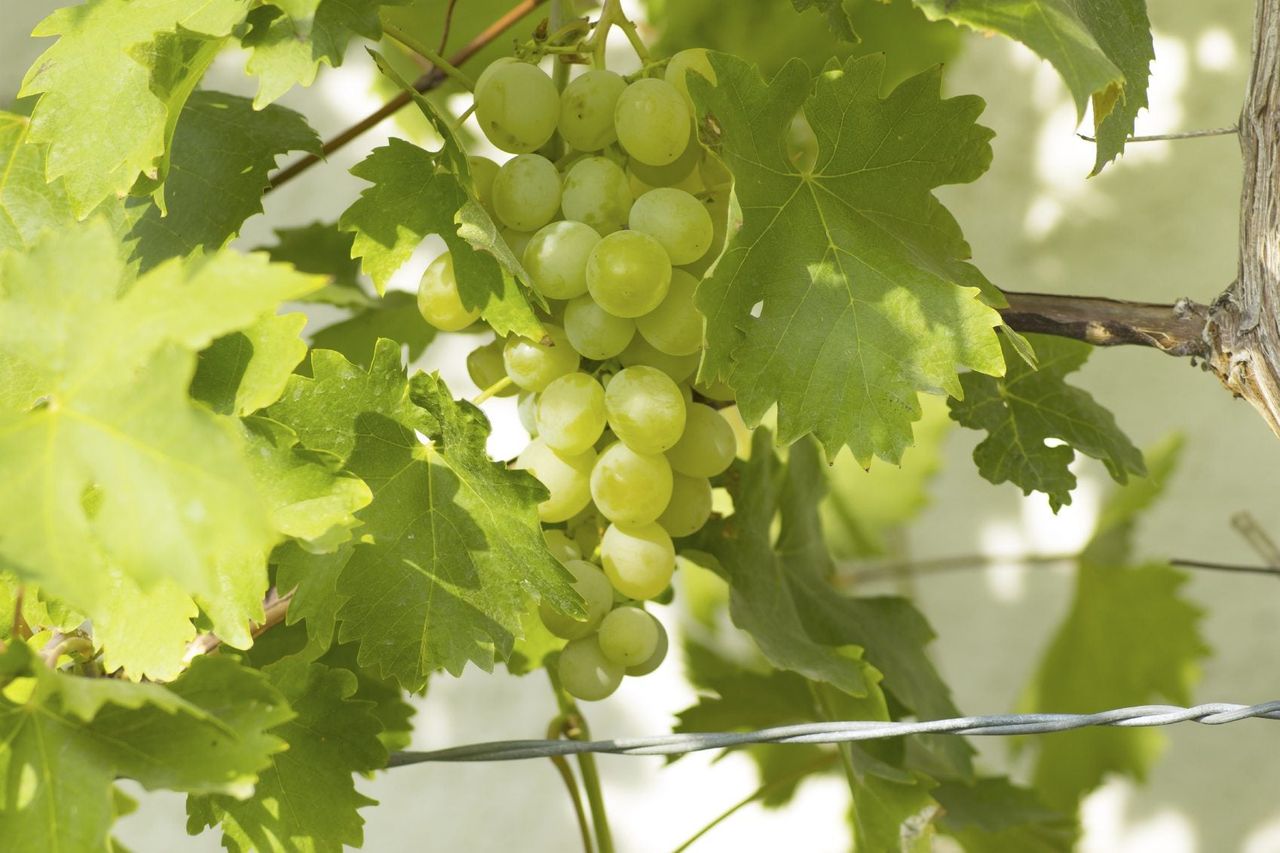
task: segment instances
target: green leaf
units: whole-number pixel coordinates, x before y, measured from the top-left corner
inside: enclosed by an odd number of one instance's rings
[[[851,598],[840,594],[829,583],[832,566],[821,535],[818,505],[825,493],[824,466],[812,441],[793,445],[785,469],[770,450],[768,433],[757,429],[749,463],[737,463],[731,481],[735,515],[709,523],[695,545],[715,556],[731,588],[730,612],[735,625],[749,632],[771,664],[837,688],[854,697],[865,696],[878,671],[883,674],[882,686],[900,706],[924,719],[958,716],[949,691],[924,652],[934,635],[924,618],[909,601],[896,597]],[[934,772],[969,775],[969,747],[958,738],[923,738],[935,763]],[[775,516],[780,520],[776,543],[769,538]]]
[[[320,140],[300,114],[276,105],[256,112],[248,99],[209,90],[194,93],[182,110],[172,142],[170,172],[163,188],[164,205],[139,202],[147,207],[129,236],[138,242],[134,252],[144,271],[165,259],[189,254],[198,248],[214,251],[236,236],[245,220],[262,211],[261,197],[268,184],[268,174],[279,156],[295,149],[320,154]]]
[[[767,85],[750,65],[723,54],[710,55],[719,83],[713,87],[695,74],[690,86],[701,113],[710,113],[704,136],[731,168],[744,221],[711,274],[699,287],[697,301],[707,318],[708,349],[699,372],[704,379],[725,378],[738,392],[738,403],[748,424],[756,424],[776,403],[779,441],[790,442],[811,431],[821,439],[830,459],[846,444],[864,467],[875,454],[895,463],[911,440],[911,423],[921,416],[917,392],[962,394],[957,372],[962,366],[997,375],[1005,368],[994,329],[1002,320],[980,297],[1000,298],[978,270],[963,260],[970,254],[956,223],[931,193],[933,187],[976,180],[990,163],[990,131],[973,123],[983,104],[976,96],[939,100],[937,69],[909,79],[885,99],[879,97],[883,58],[855,59],[812,80],[802,63],[794,60]],[[811,172],[798,171],[787,157],[785,139],[793,115],[803,107],[818,140],[817,167]]]
[[[45,151],[43,146],[26,142],[29,125],[29,118],[0,111],[0,249],[29,247],[41,231],[60,227],[73,223],[75,218],[61,180],[45,183]]]
[[[383,338],[392,339],[404,346],[409,360],[416,360],[436,336],[436,330],[425,322],[417,307],[416,296],[402,291],[390,291],[350,317],[314,332],[311,336],[312,348],[336,351],[351,362],[368,368],[378,340]]]
[[[356,699],[357,680],[353,673],[297,658],[287,658],[262,669],[267,679],[288,701],[296,716],[271,732],[286,742],[288,749],[275,755],[262,773],[250,799],[241,800],[223,795],[190,798],[188,830],[192,834],[220,822],[224,847],[230,851],[342,851],[345,845],[359,847],[363,841],[363,819],[356,810],[376,803],[355,790],[352,774],[385,768],[388,754],[379,739],[382,726],[373,713],[373,703]]]
[[[540,596],[565,612],[581,612],[581,604],[568,582],[568,574],[546,550],[535,508],[546,492],[528,475],[490,461],[484,449],[489,425],[472,405],[454,401],[438,377],[420,374],[407,382],[395,342],[380,341],[367,373],[332,351],[312,351],[313,378],[294,377],[281,402],[267,410],[270,416],[296,429],[306,447],[333,453],[373,488],[374,502],[359,514],[362,537],[338,577],[340,640],[360,642],[360,663],[412,690],[423,686],[430,671],[442,668],[458,675],[468,660],[489,671],[496,657],[507,659],[530,596]],[[430,444],[420,443],[415,432],[429,436]]]
[[[0,657],[0,754],[0,835],[13,849],[95,851],[109,849],[108,831],[117,811],[113,783],[119,777],[134,779],[147,788],[199,793],[249,794],[257,776],[286,744],[268,732],[293,716],[283,698],[264,678],[226,658],[198,657],[184,676],[168,686],[70,676],[47,669],[23,644],[13,644]]]
[[[943,783],[932,792],[944,812],[938,823],[941,831],[953,837],[967,853],[1067,853],[1075,849],[1080,833],[1078,821],[1072,816],[1048,808],[1032,790],[1014,785],[1004,777],[984,777],[967,784],[956,782]]]
[[[263,577],[266,552],[277,539],[234,420],[215,415],[186,396],[198,351],[220,336],[249,325],[283,301],[314,289],[321,282],[255,256],[225,253],[184,263],[168,262],[128,286],[119,247],[103,223],[95,222],[43,238],[28,255],[0,254],[0,479],[9,485],[0,495],[0,564],[88,614],[109,592],[108,565],[142,586],[170,577],[186,592],[213,598],[222,593],[230,566],[253,556]]]
[[[791,0],[796,11],[802,12],[810,8],[815,8],[827,19],[831,30],[840,39],[851,42],[860,41],[848,14],[843,5],[843,0]]]
[[[351,699],[372,703],[370,711],[379,721],[382,727],[379,737],[388,752],[409,747],[411,738],[414,706],[405,700],[405,692],[394,682],[376,677],[358,665],[358,647],[351,644],[335,646],[326,653],[320,661],[326,665],[348,670],[356,676],[358,685]]]
[[[217,339],[199,354],[196,371],[191,384],[191,395],[219,414],[244,416],[267,406],[279,398],[290,375],[306,355],[307,347],[300,335],[308,320],[303,313],[284,315],[267,315],[245,329]]]
[[[385,6],[403,5],[409,0],[278,0],[272,4],[257,8],[248,16],[249,30],[242,38],[242,46],[252,52],[245,66],[249,74],[259,78],[259,88],[253,103],[254,109],[262,109],[296,85],[311,86],[321,63],[334,67],[341,66],[350,39],[358,36],[377,42],[382,36],[379,8]]]
[[[1021,42],[1055,66],[1071,92],[1081,119],[1091,98],[1098,142],[1094,175],[1122,151],[1126,137],[1132,132],[1137,113],[1147,106],[1147,84],[1154,51],[1145,0],[913,0],[931,20],[945,19],[984,32],[999,32]]]
[[[952,417],[964,427],[987,431],[990,435],[974,449],[974,459],[982,476],[994,483],[1009,481],[1020,487],[1025,495],[1037,490],[1047,494],[1053,511],[1069,503],[1077,480],[1069,468],[1077,451],[1103,462],[1114,479],[1123,485],[1131,474],[1141,476],[1146,472],[1142,455],[1118,427],[1112,414],[1084,391],[1067,384],[1064,378],[1081,367],[1093,349],[1084,343],[1058,337],[1030,335],[1039,359],[1039,369],[1029,366],[1006,340],[1007,375],[1001,379],[975,374],[963,375],[964,399],[949,401]],[[1052,439],[1067,442],[1050,446],[1045,441]]]
[[[1178,704],[1191,704],[1191,690],[1199,674],[1198,661],[1209,653],[1198,629],[1202,611],[1181,594],[1187,575],[1165,564],[1128,565],[1128,536],[1134,513],[1148,504],[1160,491],[1144,480],[1135,480],[1105,509],[1099,529],[1078,567],[1075,594],[1071,609],[1054,636],[1023,699],[1022,708],[1031,712],[1086,713],[1165,700]],[[1050,806],[1073,810],[1081,797],[1113,773],[1142,779],[1160,751],[1165,738],[1155,729],[1089,728],[1035,741],[1038,752],[1033,779]],[[1168,471],[1174,451],[1165,451],[1153,460],[1153,470]]]
[[[82,5],[60,9],[40,23],[32,35],[59,39],[36,60],[23,82],[20,97],[41,96],[32,114],[29,139],[47,145],[47,178],[62,178],[74,213],[82,217],[108,197],[126,194],[142,173],[152,185],[164,180],[168,165],[167,152],[181,108],[225,39],[248,11],[248,0],[212,0],[194,5],[180,0],[92,0]]]
[[[329,276],[330,282],[323,288],[307,296],[308,302],[321,302],[347,308],[365,308],[378,304],[365,291],[360,282],[359,263],[352,255],[353,234],[338,230],[336,223],[315,222],[298,228],[276,229],[276,245],[259,247],[275,261],[291,263],[299,271]],[[370,339],[363,351],[367,353],[372,351],[374,339]],[[337,347],[325,346],[331,350]]]

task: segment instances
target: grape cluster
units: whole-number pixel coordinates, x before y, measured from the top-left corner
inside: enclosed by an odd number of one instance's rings
[[[640,606],[666,592],[676,566],[673,540],[696,533],[712,515],[712,478],[726,470],[736,454],[735,431],[711,402],[730,400],[728,388],[693,386],[703,342],[703,320],[693,301],[698,279],[718,254],[727,202],[728,174],[698,143],[685,77],[690,68],[715,82],[704,51],[685,51],[668,61],[663,77],[642,76],[632,82],[604,69],[587,70],[560,90],[538,66],[512,59],[496,61],[483,72],[475,87],[475,113],[481,129],[494,146],[515,155],[501,166],[484,158],[470,158],[478,196],[501,226],[504,239],[522,259],[532,286],[547,302],[542,340],[513,336],[481,346],[468,356],[468,369],[477,385],[522,394],[518,411],[533,440],[514,463],[544,483],[550,495],[537,507],[549,546],[574,577],[574,587],[587,603],[587,621],[576,621],[544,606],[541,620],[552,633],[569,641],[559,656],[559,677],[566,691],[583,700],[603,699],[616,689],[624,674],[645,675],[660,665],[668,645],[661,624]],[[434,261],[423,276],[418,303],[423,316],[440,330],[461,330],[479,318],[462,306],[448,254]],[[545,155],[556,133],[569,151],[555,163]]]

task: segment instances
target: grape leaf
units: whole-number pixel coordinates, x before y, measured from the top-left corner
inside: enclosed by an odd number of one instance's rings
[[[1072,816],[1051,809],[1043,803],[1033,790],[1016,786],[1004,777],[982,777],[970,783],[945,782],[933,791],[933,796],[942,807],[943,813],[938,823],[940,830],[953,837],[967,853],[1067,853],[1075,849],[1080,832],[1078,821]]]
[[[860,41],[848,14],[843,5],[843,0],[792,0],[792,4],[799,13],[811,8],[817,9],[826,19],[833,33],[842,40],[853,42]]]
[[[171,0],[92,0],[82,5],[60,9],[41,22],[32,34],[37,37],[59,37],[29,69],[18,96],[41,95],[32,113],[30,140],[47,145],[47,178],[62,178],[74,212],[82,217],[106,198],[128,192],[142,173],[153,183],[163,181],[168,166],[166,153],[181,108],[226,37],[247,13],[248,0],[210,0],[197,4]]]
[[[1190,704],[1193,685],[1198,678],[1198,661],[1209,653],[1198,628],[1202,611],[1181,594],[1187,574],[1164,564],[1130,565],[1128,536],[1135,514],[1157,496],[1160,488],[1147,480],[1136,480],[1110,500],[1102,515],[1102,522],[1078,566],[1075,595],[1070,611],[1054,636],[1023,699],[1022,707],[1030,712],[1089,713],[1111,708],[1148,704],[1160,697],[1176,704]],[[1081,797],[1111,774],[1119,773],[1142,779],[1160,750],[1165,738],[1154,729],[1090,728],[1035,741],[1039,751],[1032,778],[1049,805],[1073,810]],[[1152,472],[1166,477],[1174,463],[1177,445],[1168,445],[1153,454]]]
[[[272,4],[256,8],[248,17],[249,29],[242,39],[242,46],[251,51],[245,70],[259,79],[259,87],[253,103],[254,109],[261,109],[281,96],[296,84],[311,86],[322,62],[336,68],[341,65],[350,39],[358,36],[377,42],[382,36],[379,7],[401,5],[409,0],[277,0]]]
[[[252,798],[243,801],[224,795],[188,798],[188,830],[192,835],[220,822],[223,832],[223,846],[229,851],[343,851],[343,845],[361,846],[363,839],[363,820],[357,810],[377,802],[355,791],[352,774],[385,768],[388,754],[378,738],[382,725],[372,713],[373,703],[354,699],[358,681],[352,673],[297,658],[287,658],[263,668],[263,674],[283,695],[297,716],[272,730],[272,734],[284,740],[289,748],[272,756],[271,765],[261,772]]]
[[[962,365],[993,375],[1004,371],[995,331],[1000,315],[978,298],[1000,299],[978,270],[962,260],[970,253],[953,218],[930,193],[935,186],[975,180],[990,164],[990,131],[973,123],[983,103],[974,96],[940,100],[938,70],[911,77],[885,99],[878,97],[884,59],[872,55],[826,71],[813,82],[803,64],[793,60],[767,85],[751,65],[722,54],[711,54],[717,86],[694,74],[689,85],[705,121],[704,136],[732,170],[744,224],[698,291],[697,301],[707,318],[708,349],[699,372],[702,379],[726,379],[738,392],[738,405],[752,426],[777,404],[779,441],[790,442],[811,431],[821,439],[831,459],[846,444],[864,467],[875,454],[895,463],[911,440],[911,423],[921,416],[917,392],[962,394],[957,372]],[[818,140],[817,166],[811,173],[798,171],[787,158],[785,137],[793,115],[802,105]]]
[[[359,641],[360,664],[413,690],[424,685],[429,672],[441,668],[458,675],[468,660],[489,671],[496,657],[508,657],[530,595],[540,596],[564,612],[581,613],[581,604],[568,582],[568,574],[546,549],[535,509],[545,492],[527,473],[508,470],[489,459],[485,451],[488,423],[475,407],[454,401],[439,378],[422,374],[407,382],[396,343],[382,340],[367,373],[332,351],[312,351],[312,378],[294,377],[282,400],[267,411],[270,416],[295,428],[307,447],[335,454],[373,489],[374,502],[359,514],[362,536],[337,579],[341,642]],[[422,444],[414,433],[429,436],[430,444]],[[300,585],[307,581],[307,573],[298,572]]]
[[[388,752],[409,747],[413,728],[412,721],[415,711],[414,706],[405,700],[404,691],[394,682],[375,677],[358,664],[358,647],[353,644],[333,646],[319,661],[327,666],[345,669],[353,673],[357,680],[357,689],[351,698],[355,700],[372,703],[370,711],[379,721],[382,728],[378,736]]]
[[[291,263],[298,271],[327,275],[331,281],[320,290],[306,296],[308,302],[321,302],[345,308],[365,308],[377,304],[365,291],[360,282],[359,263],[352,255],[353,233],[338,230],[336,223],[315,222],[298,228],[275,229],[277,241],[274,245],[259,247],[275,261]],[[370,339],[363,352],[372,352],[374,339]]]
[[[29,247],[40,231],[66,225],[74,221],[71,205],[60,180],[48,184],[45,180],[45,152],[43,146],[26,142],[29,124],[27,117],[0,111],[0,249]]]
[[[267,315],[245,329],[217,339],[199,354],[196,372],[191,382],[190,394],[220,414],[247,415],[267,406],[279,398],[290,375],[305,356],[308,347],[299,336],[307,321],[306,314],[297,313],[285,315]]]
[[[417,359],[436,336],[436,330],[422,319],[414,295],[401,291],[389,291],[380,299],[372,300],[370,306],[359,311],[350,317],[316,331],[311,336],[312,348],[336,351],[353,363],[368,367],[377,342],[381,338],[392,339],[403,345],[410,360]]]
[[[217,250],[237,234],[246,219],[262,211],[261,198],[268,183],[268,173],[281,155],[295,149],[320,154],[320,140],[300,114],[275,104],[256,112],[248,99],[213,91],[194,92],[180,114],[172,142],[169,174],[163,188],[164,207],[148,202],[134,201],[146,208],[129,236],[138,242],[134,253],[144,271],[165,259],[189,254],[196,249]]]
[[[13,644],[0,655],[0,724],[0,835],[12,849],[95,851],[110,849],[107,834],[116,812],[113,783],[117,777],[133,778],[147,788],[202,793],[250,794],[255,777],[286,744],[268,732],[292,716],[282,696],[260,675],[224,658],[199,657],[181,678],[167,686],[71,676],[50,670],[22,644]]]
[[[1094,175],[1123,151],[1125,139],[1132,132],[1137,113],[1147,106],[1147,84],[1154,51],[1145,0],[912,0],[932,20],[946,19],[982,32],[1000,32],[1023,43],[1055,67],[1071,91],[1080,118],[1092,98],[1097,148]]]
[[[233,421],[193,404],[187,394],[198,350],[217,337],[247,326],[284,300],[316,288],[320,281],[257,257],[229,253],[161,265],[125,289],[125,266],[106,224],[96,221],[43,238],[28,255],[0,254],[0,478],[10,485],[0,495],[0,564],[86,611],[106,594],[108,563],[142,585],[168,576],[189,592],[212,596],[222,589],[226,564],[257,554],[260,562],[276,539]]]
[[[924,651],[934,635],[923,616],[905,599],[894,597],[851,598],[839,594],[828,582],[833,566],[822,539],[818,508],[825,491],[823,466],[813,442],[799,442],[791,448],[787,466],[783,469],[769,447],[770,438],[764,429],[756,430],[749,463],[736,463],[731,483],[735,512],[729,519],[710,521],[695,546],[714,555],[731,588],[730,613],[735,624],[749,632],[772,665],[836,687],[854,697],[865,695],[877,672],[883,673],[882,687],[904,708],[924,719],[958,716],[947,689]],[[922,740],[936,763],[933,772],[968,776],[970,748],[960,739],[931,737]],[[769,536],[776,515],[781,523],[775,543]],[[866,650],[864,660],[850,646]]]
[[[1130,474],[1141,476],[1146,473],[1142,454],[1116,425],[1113,415],[1086,392],[1067,384],[1064,377],[1082,367],[1092,350],[1089,345],[1064,338],[1039,335],[1029,335],[1039,358],[1038,370],[1017,357],[1008,341],[1003,342],[1008,370],[1002,380],[970,373],[961,378],[965,398],[949,401],[952,417],[964,427],[986,431],[990,434],[974,450],[973,457],[983,477],[994,483],[1011,481],[1029,495],[1033,491],[1046,492],[1054,512],[1069,503],[1077,480],[1069,468],[1076,451],[1103,461],[1114,480],[1125,484]],[[1065,444],[1046,445],[1046,439],[1061,439]]]

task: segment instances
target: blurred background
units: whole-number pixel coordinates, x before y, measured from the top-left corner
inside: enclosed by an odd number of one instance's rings
[[[965,230],[978,266],[1001,288],[1170,302],[1184,295],[1208,303],[1235,274],[1239,156],[1233,136],[1133,145],[1119,163],[1088,180],[1093,147],[1077,138],[1075,109],[1056,71],[1016,43],[926,22],[908,3],[846,2],[865,41],[858,51],[885,50],[891,82],[942,61],[945,94],[980,94],[988,104],[981,121],[996,130],[994,166],[979,182],[939,193]],[[861,591],[910,591],[937,630],[934,657],[966,714],[999,713],[1015,707],[1073,593],[1070,567],[1020,561],[1019,555],[1074,553],[1088,537],[1110,482],[1100,464],[1080,462],[1074,503],[1054,517],[1042,495],[1025,498],[1011,485],[993,486],[978,477],[970,456],[981,435],[947,426],[944,418],[931,421],[901,472],[877,462],[869,475],[845,458],[833,473],[869,514],[915,515],[907,527],[884,529],[896,557],[914,560],[979,555],[990,559],[972,569],[895,577],[862,586]],[[1280,444],[1254,412],[1189,363],[1133,347],[1096,352],[1075,381],[1111,409],[1135,443],[1146,448],[1175,432],[1187,440],[1176,473],[1137,531],[1140,556],[1259,563],[1229,522],[1244,510],[1280,537]],[[1165,730],[1167,745],[1145,785],[1113,779],[1085,800],[1083,851],[1280,852],[1280,725],[1248,722],[1220,728],[1185,726]],[[382,805],[365,811],[368,850],[570,850],[577,842],[572,813],[549,762],[399,768],[360,786]],[[1236,120],[1248,65],[1252,3],[1242,0],[1149,0],[1156,49],[1148,110],[1138,119],[1138,134],[1226,126]],[[669,850],[758,785],[747,758],[695,755],[665,767],[659,759],[603,757],[602,768],[616,839],[622,851]],[[1280,584],[1268,577],[1194,572],[1184,594],[1205,611],[1201,629],[1210,647],[1195,700],[1251,703],[1280,698]],[[628,8],[661,53],[698,45],[736,51],[772,73],[793,53],[815,68],[845,54],[816,13],[796,14],[785,0],[634,0]],[[492,676],[471,669],[462,679],[436,678],[418,704],[416,749],[483,740],[540,736],[556,710],[544,678],[512,678],[501,671]],[[847,789],[839,777],[806,781],[792,805],[779,812],[750,805],[701,840],[696,850],[847,850]],[[274,242],[273,229],[333,221],[365,185],[346,171],[390,135],[422,132],[408,117],[390,120],[268,199],[266,212],[250,220],[237,244],[246,249]],[[596,735],[622,736],[663,733],[694,697],[675,654],[655,676],[628,680],[614,697],[587,710]],[[283,97],[326,138],[376,108],[388,93],[359,44],[339,69],[322,71],[316,86]],[[142,809],[120,822],[117,836],[140,851],[219,849],[217,836],[187,837],[181,796],[144,794]],[[8,100],[44,43],[27,38],[32,27],[59,4],[53,0],[0,0],[0,105]],[[477,339],[451,336],[431,342],[416,364],[441,371],[458,397],[474,394],[462,360]],[[494,425],[493,452],[510,457],[525,441],[510,399],[485,404]],[[242,54],[221,56],[205,87],[252,95]],[[461,4],[450,47],[459,46],[506,4],[469,0]],[[986,768],[1025,770],[1004,741],[978,743]],[[439,246],[427,243],[392,285],[410,290]],[[439,16],[443,2],[422,0],[397,14]],[[682,622],[677,605],[658,614],[676,635]],[[928,501],[915,500],[913,484],[923,480]],[[317,312],[314,329],[335,319]],[[528,35],[534,17],[514,33]]]

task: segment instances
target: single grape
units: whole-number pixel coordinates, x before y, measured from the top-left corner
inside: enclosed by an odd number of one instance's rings
[[[651,366],[638,365],[624,369],[612,377],[605,392],[605,405],[609,426],[622,442],[639,453],[658,454],[676,445],[685,430],[686,406],[684,397],[676,383],[659,369]]]
[[[504,345],[503,355],[506,372],[520,388],[530,391],[541,391],[554,379],[577,370],[580,358],[561,328],[550,324],[543,324],[545,336],[540,342],[514,335],[508,339]]]
[[[671,500],[657,520],[673,539],[691,535],[701,529],[709,519],[712,511],[713,491],[709,479],[691,477],[681,474],[674,474]]]
[[[561,205],[565,219],[582,222],[590,226],[602,235],[608,235],[624,227],[627,223],[629,211],[633,201],[626,174],[616,163],[603,157],[587,157],[573,164],[567,171],[564,178]]]
[[[663,662],[667,654],[669,646],[669,639],[666,631],[661,622],[655,619],[659,634],[657,644],[653,653],[642,663],[627,667],[625,671],[626,676],[641,677],[649,674],[656,670]]]
[[[499,229],[500,235],[507,244],[516,258],[522,258],[524,251],[533,235],[532,233],[518,231],[504,226]]]
[[[465,360],[469,377],[477,387],[482,390],[489,388],[507,376],[503,360],[504,341],[499,338],[470,352]],[[518,393],[519,389],[514,383],[493,395],[500,397],[512,396]]]
[[[600,543],[603,528],[607,522],[590,502],[586,508],[567,522],[566,527],[567,531],[583,555],[589,557],[594,554]]]
[[[486,137],[499,149],[516,154],[532,152],[544,145],[555,132],[559,114],[559,92],[549,76],[535,65],[521,62],[509,62],[487,68],[475,90],[474,97],[476,118]]]
[[[632,606],[622,606],[609,612],[600,624],[598,635],[599,647],[606,658],[625,667],[640,665],[646,662],[657,649],[660,635],[657,620],[641,608]]]
[[[662,527],[655,523],[644,525],[610,525],[602,539],[600,549],[605,572],[615,589],[629,598],[643,600],[656,597],[664,591],[671,581],[675,564],[675,552],[670,537]]]
[[[590,450],[605,428],[606,420],[604,400],[604,390],[596,380],[586,373],[576,372],[559,377],[548,384],[541,394],[537,406],[537,423],[539,435],[546,444],[561,454],[573,455]]]
[[[688,193],[671,187],[662,187],[651,191],[636,199],[629,213],[629,226],[631,230],[648,234],[656,239],[666,250],[672,264],[678,266],[695,262],[708,252],[714,236],[714,227],[711,217],[703,203]]]
[[[692,109],[693,105],[688,86],[688,76],[690,71],[703,77],[713,86],[717,83],[717,76],[709,60],[706,49],[695,48],[679,51],[669,60],[663,78],[679,91]]]
[[[451,254],[447,251],[430,263],[422,275],[417,295],[417,306],[424,319],[439,331],[458,331],[474,323],[481,315],[481,308],[468,309],[463,305],[456,282]]]
[[[488,82],[492,79],[499,69],[505,65],[519,61],[514,56],[499,57],[485,67],[476,79],[473,91],[473,96],[477,94],[487,87]]]
[[[694,403],[688,407],[687,421],[683,436],[666,454],[674,470],[689,477],[713,477],[727,469],[736,455],[736,439],[732,427],[717,410],[702,404]]]
[[[619,231],[604,237],[591,252],[587,266],[588,289],[595,301],[606,311],[620,317],[638,317],[657,308],[667,294],[671,279],[671,265],[667,255],[660,243],[650,236],[632,231]]]
[[[545,627],[554,635],[571,640],[587,636],[597,629],[613,608],[613,589],[608,579],[598,567],[591,563],[578,559],[565,562],[565,567],[574,577],[572,584],[575,591],[583,598],[587,614],[586,621],[575,620],[543,602],[539,607],[539,615]]]
[[[555,523],[568,520],[586,507],[590,500],[590,473],[596,461],[596,454],[592,449],[571,457],[562,457],[539,439],[534,439],[518,457],[513,467],[530,473],[549,490],[549,497],[538,505],[539,519],[545,523]]]
[[[618,317],[607,312],[594,301],[590,295],[584,294],[567,303],[564,313],[564,329],[572,346],[586,358],[598,361],[614,357],[624,350],[635,335],[636,323],[634,319]]]
[[[557,669],[561,685],[571,696],[583,701],[597,701],[606,698],[614,692],[621,682],[625,668],[607,659],[602,653],[596,636],[588,636],[570,641],[560,653]]]
[[[556,528],[548,528],[543,530],[543,535],[548,549],[555,558],[563,564],[573,560],[580,560],[582,555],[578,545],[563,530]]]
[[[598,151],[617,139],[614,124],[614,113],[617,100],[627,85],[621,76],[608,70],[589,70],[567,84],[560,97],[559,132],[569,146],[580,151]]]
[[[653,523],[671,501],[673,479],[669,462],[660,454],[645,454],[634,451],[620,441],[608,447],[599,456],[591,474],[590,487],[593,501],[602,514],[612,522],[636,525]]]
[[[671,356],[656,349],[641,335],[636,335],[628,346],[619,355],[619,359],[624,366],[647,365],[656,367],[678,383],[688,378],[697,369],[701,356],[700,352],[687,356]]]
[[[537,438],[536,412],[537,400],[538,395],[533,393],[523,393],[518,397],[517,412],[520,423],[531,438]]]
[[[549,299],[570,299],[587,293],[586,268],[589,254],[601,238],[596,231],[584,223],[565,220],[550,223],[535,233],[523,252],[523,264],[530,277],[533,288]]]
[[[688,356],[697,353],[701,347],[703,335],[703,318],[696,306],[694,296],[698,281],[693,276],[681,269],[674,269],[668,294],[657,308],[636,320],[637,328],[647,341],[660,351],[673,356]]]
[[[635,173],[636,177],[648,184],[653,188],[679,185],[686,181],[692,181],[693,185],[700,188],[702,183],[700,166],[704,151],[695,134],[691,133],[684,150],[676,160],[661,166],[651,166],[634,159],[629,162],[628,168]],[[640,194],[632,192],[638,198]]]
[[[550,161],[538,154],[521,154],[501,166],[492,183],[492,202],[496,215],[503,224],[518,231],[535,232],[553,219],[561,204],[561,187],[559,173]]]
[[[471,156],[467,158],[477,199],[491,217],[495,215],[492,206],[492,197],[491,193],[493,180],[499,170],[499,165],[489,158],[478,156]]]
[[[689,108],[684,96],[671,84],[655,78],[644,78],[630,84],[618,99],[615,111],[615,124],[619,141],[630,156],[636,160],[652,166],[661,166],[675,161],[684,150],[689,141],[692,125]]]

